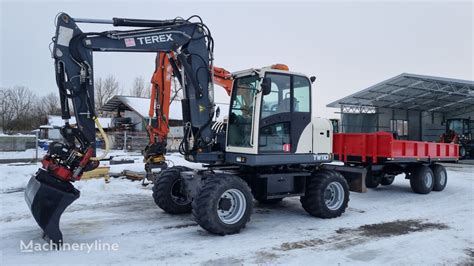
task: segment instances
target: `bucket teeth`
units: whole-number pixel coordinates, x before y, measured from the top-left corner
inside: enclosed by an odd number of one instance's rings
[[[80,196],[80,191],[74,188],[74,187],[71,183],[59,180],[43,169],[39,169],[35,175],[31,177],[25,190],[25,199],[34,218],[43,231],[45,236],[49,238],[53,242],[60,245],[62,241],[62,234],[59,227],[60,218],[65,209]]]

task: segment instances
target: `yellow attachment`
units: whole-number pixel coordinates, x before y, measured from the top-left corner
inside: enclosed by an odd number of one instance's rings
[[[91,171],[85,172],[83,174],[81,178],[81,180],[89,179],[94,178],[104,178],[107,183],[109,180],[109,173],[110,167],[106,167],[102,166]]]
[[[161,163],[165,162],[165,158],[164,155],[161,155],[157,156],[151,157],[147,159],[147,163]]]
[[[104,141],[105,145],[105,150],[100,156],[96,157],[91,157],[91,159],[89,160],[95,161],[99,161],[105,158],[106,157],[109,151],[109,142],[107,134],[106,134],[101,125],[99,121],[98,117],[93,117],[94,121],[97,126],[102,137]]]

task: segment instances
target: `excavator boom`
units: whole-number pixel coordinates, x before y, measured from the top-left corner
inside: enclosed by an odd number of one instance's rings
[[[155,60],[155,70],[152,77],[151,84],[151,90],[149,112],[149,122],[147,126],[147,130],[149,138],[149,143],[144,151],[145,167],[148,179],[152,179],[151,170],[155,168],[163,169],[167,167],[165,160],[167,142],[167,136],[169,132],[169,119],[170,105],[173,100],[171,93],[172,78],[173,72],[168,56],[173,58],[173,53],[158,53]],[[233,83],[232,74],[224,68],[213,66],[213,80],[215,84],[225,89],[226,93],[230,96]],[[156,118],[156,125],[152,125],[153,118]],[[173,99],[177,96],[173,94]]]
[[[159,127],[156,131],[150,129],[153,140],[165,140],[167,131],[170,95],[169,89],[172,71],[183,88],[183,121],[187,126],[185,130],[190,137],[183,140],[182,150],[188,160],[197,160],[198,154],[212,151],[215,135],[211,127],[214,113],[212,69],[212,60],[213,40],[207,27],[198,16],[193,16],[188,19],[150,20],[115,18],[111,20],[75,19],[63,12],[57,16],[55,36],[53,38],[52,56],[54,60],[57,85],[59,90],[62,114],[65,124],[60,131],[65,141],[52,143],[42,161],[43,166],[30,180],[25,191],[25,199],[35,219],[45,233],[54,243],[62,242],[62,235],[59,229],[59,222],[62,212],[81,194],[71,183],[79,180],[84,172],[92,170],[98,166],[99,162],[105,155],[97,157],[95,148],[96,128],[101,132],[107,147],[107,138],[98,121],[94,105],[93,52],[141,52],[158,53],[157,68],[154,74],[152,105],[157,113]],[[91,23],[110,24],[116,27],[135,27],[135,29],[115,30],[100,32],[83,32],[77,23]],[[70,101],[78,124],[75,128],[68,123],[71,117]],[[190,21],[197,18],[197,22]]]

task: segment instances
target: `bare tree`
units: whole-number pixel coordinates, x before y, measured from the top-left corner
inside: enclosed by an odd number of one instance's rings
[[[11,96],[11,90],[8,88],[0,88],[0,108],[1,122],[1,126],[4,131],[6,130],[7,126],[14,118],[14,114],[11,110],[11,100],[10,102]]]
[[[142,97],[150,97],[150,86],[146,86],[145,83],[145,82],[142,76],[139,76],[134,79],[134,81],[133,86],[130,93],[131,93],[131,96]]]
[[[95,105],[96,111],[99,111],[102,106],[104,106],[106,102],[112,98],[114,96],[120,93],[119,84],[115,77],[112,75],[108,75],[105,79],[99,78],[95,80],[95,85],[94,83],[95,91]]]
[[[50,93],[40,98],[39,104],[39,110],[46,115],[60,115],[61,113],[59,98],[55,93]]]
[[[37,100],[35,94],[26,87],[22,86],[18,86],[11,88],[4,88],[0,89],[0,101],[1,125],[4,132],[9,133],[21,130],[30,130],[38,127],[44,120],[42,115],[37,108],[39,105]]]
[[[21,86],[17,86],[10,90],[10,99],[11,107],[10,109],[13,114],[15,118],[20,118],[30,114],[34,107],[35,95],[27,87]]]

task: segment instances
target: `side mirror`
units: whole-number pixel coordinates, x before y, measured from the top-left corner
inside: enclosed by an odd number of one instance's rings
[[[311,76],[310,79],[311,83],[315,83],[313,82],[317,79],[316,78],[315,76]]]
[[[267,95],[270,94],[271,90],[271,78],[267,77],[264,77],[261,84],[262,91],[263,95]]]

